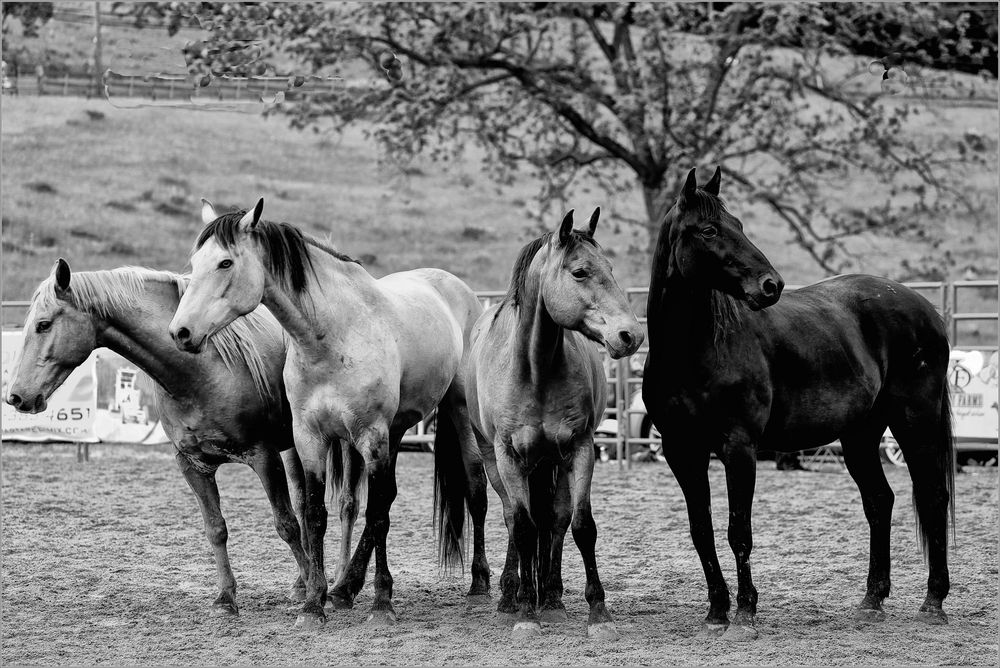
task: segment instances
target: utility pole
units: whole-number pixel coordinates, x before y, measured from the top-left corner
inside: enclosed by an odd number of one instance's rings
[[[103,77],[102,54],[101,19],[101,11],[100,2],[94,1],[94,70],[93,74],[94,78],[94,88],[95,94],[99,97],[103,97]]]

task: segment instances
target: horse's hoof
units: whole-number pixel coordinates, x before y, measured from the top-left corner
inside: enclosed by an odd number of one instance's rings
[[[521,640],[541,636],[542,632],[540,623],[536,621],[520,621],[515,623],[511,635],[512,639]]]
[[[397,617],[395,613],[392,609],[371,610],[366,620],[366,625],[373,627],[386,627],[395,625],[397,621]]]
[[[861,622],[881,622],[885,620],[887,616],[883,610],[863,607],[856,609],[853,620]]]
[[[588,625],[587,634],[590,639],[605,641],[616,640],[619,638],[619,634],[613,622],[601,622]]]
[[[701,634],[703,637],[716,638],[720,637],[724,634],[728,627],[728,623],[714,623],[704,622]]]
[[[298,616],[294,625],[295,628],[310,629],[320,628],[326,621],[325,614],[312,612],[301,612]]]
[[[212,615],[218,617],[225,617],[238,616],[239,612],[235,603],[230,602],[214,603],[211,609]]]
[[[335,610],[351,610],[354,606],[353,601],[350,599],[335,595],[330,595],[327,599],[325,606]]]
[[[558,623],[562,623],[568,621],[568,616],[564,607],[553,607],[551,608],[544,608],[540,611],[539,616],[540,621],[551,624]]]
[[[466,604],[470,607],[476,607],[490,604],[492,601],[492,597],[488,594],[468,594],[466,598]]]
[[[923,622],[932,625],[943,625],[948,624],[948,618],[946,613],[940,608],[925,606],[921,607],[918,613],[918,619]]]
[[[746,642],[756,640],[759,636],[758,632],[754,626],[746,626],[734,624],[730,624],[726,630],[721,636],[721,640],[732,642]]]

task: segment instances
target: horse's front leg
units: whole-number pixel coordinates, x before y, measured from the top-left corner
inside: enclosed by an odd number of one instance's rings
[[[753,546],[751,516],[756,470],[756,453],[750,438],[740,430],[733,430],[723,448],[730,513],[729,520],[728,539],[736,561],[738,582],[737,609],[730,626],[722,637],[728,640],[750,640],[759,636],[754,626],[758,596],[757,591],[753,584],[750,563],[750,556]]]
[[[221,510],[219,493],[215,478],[215,468],[198,468],[184,455],[178,452],[175,456],[176,463],[196,497],[203,517],[206,536],[212,547],[217,570],[219,594],[213,604],[212,613],[238,615],[238,608],[235,601],[236,582],[231,568],[227,548],[228,530]]]
[[[514,518],[513,507],[497,468],[496,457],[492,445],[476,431],[476,437],[479,445],[485,472],[492,486],[500,498],[505,522],[508,532],[508,544],[504,567],[500,579],[501,596],[497,606],[497,612],[506,615],[511,615],[517,612],[516,598],[519,585],[519,580],[517,572],[518,564],[517,548],[514,539]]]
[[[571,470],[572,474],[571,491],[573,508],[572,533],[581,555],[585,568],[586,578],[585,597],[590,607],[588,622],[588,637],[604,640],[616,639],[618,634],[612,618],[605,605],[605,594],[598,572],[595,552],[597,533],[596,524],[593,517],[590,497],[594,465],[594,447],[592,438],[586,438],[574,448]]]
[[[520,576],[516,595],[517,611],[512,634],[512,638],[526,638],[541,635],[541,627],[536,614],[537,589],[534,571],[538,542],[537,528],[531,516],[528,478],[514,457],[510,449],[497,439],[494,448],[497,470],[509,497],[511,511],[510,532],[517,554],[520,567]]]
[[[326,621],[324,606],[327,594],[327,581],[324,562],[324,542],[327,525],[327,511],[325,501],[325,479],[328,444],[325,438],[306,429],[301,423],[295,422],[293,428],[296,446],[304,472],[304,519],[307,539],[308,573],[306,584],[306,596],[296,621],[295,626],[318,625]]]
[[[689,518],[689,526],[693,544],[701,562],[706,581],[710,606],[704,622],[705,629],[709,635],[720,635],[729,625],[728,613],[731,604],[729,589],[722,574],[716,548],[710,501],[710,488],[708,474],[709,452],[707,448],[700,447],[695,437],[686,432],[678,431],[671,440],[664,436],[663,451],[666,460],[683,493]],[[660,430],[665,434],[671,434],[666,430]]]
[[[281,458],[275,451],[262,447],[250,460],[250,465],[257,474],[267,495],[272,508],[274,522],[277,533],[290,547],[299,569],[299,575],[290,594],[291,600],[301,602],[304,598],[304,582],[308,577],[308,561],[303,545],[299,523],[292,509],[285,469]],[[300,581],[303,585],[301,589],[296,586]]]

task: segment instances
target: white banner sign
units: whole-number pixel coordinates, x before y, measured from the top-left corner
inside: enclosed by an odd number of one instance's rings
[[[52,395],[44,412],[36,414],[20,413],[4,401],[2,407],[2,435],[4,439],[28,441],[64,441],[95,442],[99,440],[94,430],[97,411],[96,352],[85,363],[74,370],[60,388]],[[3,331],[2,336],[2,397],[7,397],[9,377],[14,373],[13,363],[23,341],[23,333],[19,331]]]
[[[983,354],[979,351],[964,351],[954,350],[951,355],[948,378],[951,394],[954,434],[956,438],[975,440],[998,441],[998,368],[998,356],[996,352]]]

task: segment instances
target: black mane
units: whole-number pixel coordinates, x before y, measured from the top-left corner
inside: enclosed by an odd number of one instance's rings
[[[343,261],[358,263],[354,259],[310,237],[289,223],[277,223],[260,220],[250,233],[261,246],[264,252],[264,260],[269,272],[296,293],[302,293],[307,283],[307,272],[315,273],[308,245],[316,247]],[[221,215],[202,229],[195,243],[195,250],[200,249],[207,240],[214,237],[222,247],[227,249],[235,244],[241,232],[240,223],[247,211],[235,211]]]

